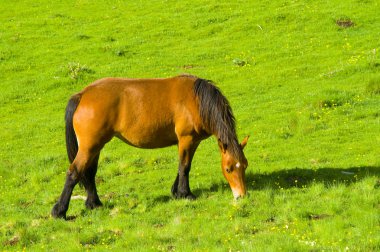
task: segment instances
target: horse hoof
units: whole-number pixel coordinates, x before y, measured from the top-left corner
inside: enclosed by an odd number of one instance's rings
[[[182,199],[195,200],[196,198],[196,196],[190,192],[188,193],[184,193],[180,194],[180,193],[175,194],[175,198],[178,199]]]
[[[189,200],[195,200],[196,198],[196,196],[194,194],[190,193],[189,193],[185,198]]]
[[[177,197],[178,190],[176,185],[174,183],[171,189],[171,192],[174,197]]]
[[[171,194],[172,192],[172,196],[177,198],[177,191],[172,189]]]
[[[59,203],[56,203],[53,208],[51,212],[51,216],[54,218],[59,218],[66,219],[66,212],[61,210],[60,207]]]
[[[103,205],[100,200],[96,200],[94,201],[86,201],[85,204],[86,208],[91,209],[97,208],[102,206]]]

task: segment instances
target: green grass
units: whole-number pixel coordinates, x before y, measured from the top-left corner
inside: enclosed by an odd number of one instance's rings
[[[380,101],[379,90],[380,68],[380,6],[378,1],[211,1],[45,1],[1,1],[0,6],[0,239],[0,250],[63,251],[90,250],[191,251],[380,251]],[[70,221],[51,219],[50,211],[61,191],[68,163],[65,150],[63,114],[68,98],[96,79],[107,76],[144,77],[170,77],[185,72],[215,81],[230,101],[236,117],[239,137],[252,135],[245,151],[250,165],[247,171],[248,197],[235,202],[220,169],[220,158],[216,141],[212,137],[201,144],[195,155],[190,181],[193,192],[199,197],[196,201],[175,200],[170,197],[170,188],[175,178],[177,163],[177,147],[154,150],[140,150],[126,145],[118,140],[111,141],[102,151],[97,179],[98,190],[105,207],[91,211],[85,209],[83,200],[72,200],[68,214]],[[84,189],[77,187],[73,195],[85,195]]]

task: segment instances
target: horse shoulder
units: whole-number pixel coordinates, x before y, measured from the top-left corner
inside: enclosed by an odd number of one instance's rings
[[[175,110],[175,124],[176,134],[179,136],[189,135],[198,136],[204,136],[205,134],[203,127],[201,118],[199,112],[198,102],[195,96],[193,89],[194,81],[193,77],[189,78],[179,78],[179,83],[177,83],[175,92],[174,92],[173,96],[176,97]]]

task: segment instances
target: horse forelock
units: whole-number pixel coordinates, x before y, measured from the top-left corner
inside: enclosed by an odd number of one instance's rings
[[[215,86],[213,82],[205,79],[197,79],[194,84],[194,91],[199,103],[199,111],[204,127],[217,137],[221,141],[223,145],[227,146],[227,150],[240,162],[244,160],[244,155],[236,137],[235,120],[231,107],[227,99],[221,92],[219,88]]]

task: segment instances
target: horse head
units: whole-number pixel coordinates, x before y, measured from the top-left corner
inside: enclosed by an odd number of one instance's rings
[[[247,190],[246,191],[245,176],[245,171],[248,166],[248,162],[243,152],[242,156],[239,160],[231,154],[228,150],[227,146],[223,145],[219,140],[218,142],[221,152],[222,160],[221,164],[224,177],[226,178],[229,183],[235,199],[242,197],[246,194]],[[247,143],[249,136],[248,136],[241,142],[239,147],[243,150]]]

